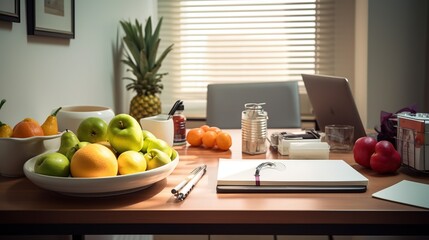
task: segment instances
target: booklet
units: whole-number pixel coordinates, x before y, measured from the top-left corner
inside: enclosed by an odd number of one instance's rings
[[[377,192],[372,195],[373,197],[386,200],[404,204],[425,208],[429,208],[429,185],[427,184],[410,181],[406,180],[402,180],[402,181],[389,187],[384,189]]]
[[[220,159],[218,167],[217,184],[217,193],[224,193],[266,192],[365,192],[369,180],[353,168],[343,160],[280,160],[258,159]]]

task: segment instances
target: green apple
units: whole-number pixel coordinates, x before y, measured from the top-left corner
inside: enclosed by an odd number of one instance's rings
[[[137,120],[131,116],[127,114],[119,114],[112,118],[108,126],[107,131],[108,140],[113,148],[119,153],[121,153],[129,150],[140,151],[143,145],[143,135],[141,127]]]
[[[107,141],[107,128],[108,126],[106,122],[102,119],[98,117],[91,117],[84,119],[79,125],[79,126],[77,130],[77,136],[80,141],[84,141],[92,143],[102,142],[103,141]]]
[[[62,154],[65,155],[66,155],[69,149],[73,147],[80,142],[77,136],[71,131],[67,129],[66,130],[61,136],[60,141],[60,146],[58,151],[57,152]]]
[[[172,154],[172,148],[168,143],[161,139],[147,139],[149,140],[147,148],[147,152],[148,152],[153,149],[157,149],[166,153],[168,156],[170,158]]]
[[[142,132],[143,135],[143,139],[150,138],[157,138],[153,133],[147,130],[143,129]]]
[[[65,177],[69,176],[70,172],[70,162],[66,156],[60,153],[56,152],[50,152],[52,153],[47,153],[42,155],[38,158],[36,160],[34,168],[34,172],[40,174],[54,176]]]
[[[157,139],[155,135],[149,131],[147,130],[142,130],[143,136],[143,142],[144,140],[143,145],[141,150],[144,154],[145,153],[147,152],[147,148],[149,144],[150,141],[151,143],[151,139]]]
[[[151,149],[153,150],[150,150],[145,154],[144,155],[145,158],[147,163],[147,170],[149,170],[162,166],[171,162],[171,160],[169,156],[164,152],[160,150],[156,149]]]
[[[87,142],[80,142],[68,150],[66,155],[65,156],[71,161],[72,158],[76,151],[77,151],[81,148],[91,143]]]
[[[171,153],[170,159],[173,160],[178,156],[178,152],[174,149],[172,149],[172,155]]]

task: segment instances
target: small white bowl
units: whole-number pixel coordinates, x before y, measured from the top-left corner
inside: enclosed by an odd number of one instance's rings
[[[115,115],[113,110],[107,107],[99,106],[64,106],[57,114],[58,125],[60,131],[64,131],[67,129],[75,133],[76,133],[80,123],[85,119],[89,117],[98,117],[106,121],[107,125]]]
[[[0,138],[0,175],[8,177],[20,177],[24,175],[23,168],[24,163],[29,159],[40,154],[53,149],[58,149],[60,145],[60,138],[63,133],[59,133],[55,135],[45,136],[38,136],[26,138]]]

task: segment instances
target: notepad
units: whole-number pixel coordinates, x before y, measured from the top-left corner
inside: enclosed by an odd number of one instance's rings
[[[424,208],[429,208],[429,185],[427,184],[420,183],[406,180],[402,180],[402,181],[389,187],[377,192],[372,195],[373,197],[391,201],[404,204],[416,206]]]
[[[353,168],[343,160],[282,160],[250,159],[246,160],[240,159],[220,159],[218,167],[217,184],[217,192],[221,193],[246,192],[365,192],[369,180]],[[272,162],[277,166],[273,167],[268,166],[261,169],[258,177],[255,176],[256,169],[261,163]]]

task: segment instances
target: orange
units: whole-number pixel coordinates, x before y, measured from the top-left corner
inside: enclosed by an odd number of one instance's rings
[[[209,131],[213,131],[217,133],[218,133],[222,130],[220,128],[213,126],[211,127],[210,127],[206,130]]]
[[[25,118],[25,119],[15,125],[13,129],[12,136],[13,137],[20,138],[24,138],[36,136],[44,136],[44,133],[42,128],[37,121],[31,118]]]
[[[227,150],[232,146],[232,139],[229,133],[225,132],[221,132],[217,134],[216,143],[218,149],[226,151]]]
[[[118,173],[118,163],[115,154],[107,147],[101,144],[93,143],[94,144],[89,144],[78,150],[73,156],[71,160],[70,167],[71,175],[74,177],[103,177],[116,176]]]
[[[208,131],[204,133],[202,137],[202,144],[207,148],[213,148],[216,144],[217,133],[214,131]]]
[[[202,143],[202,136],[204,132],[204,130],[200,128],[193,128],[188,131],[186,138],[187,142],[192,146],[200,146]]]
[[[210,127],[207,125],[203,125],[199,127],[204,130],[205,133]]]

